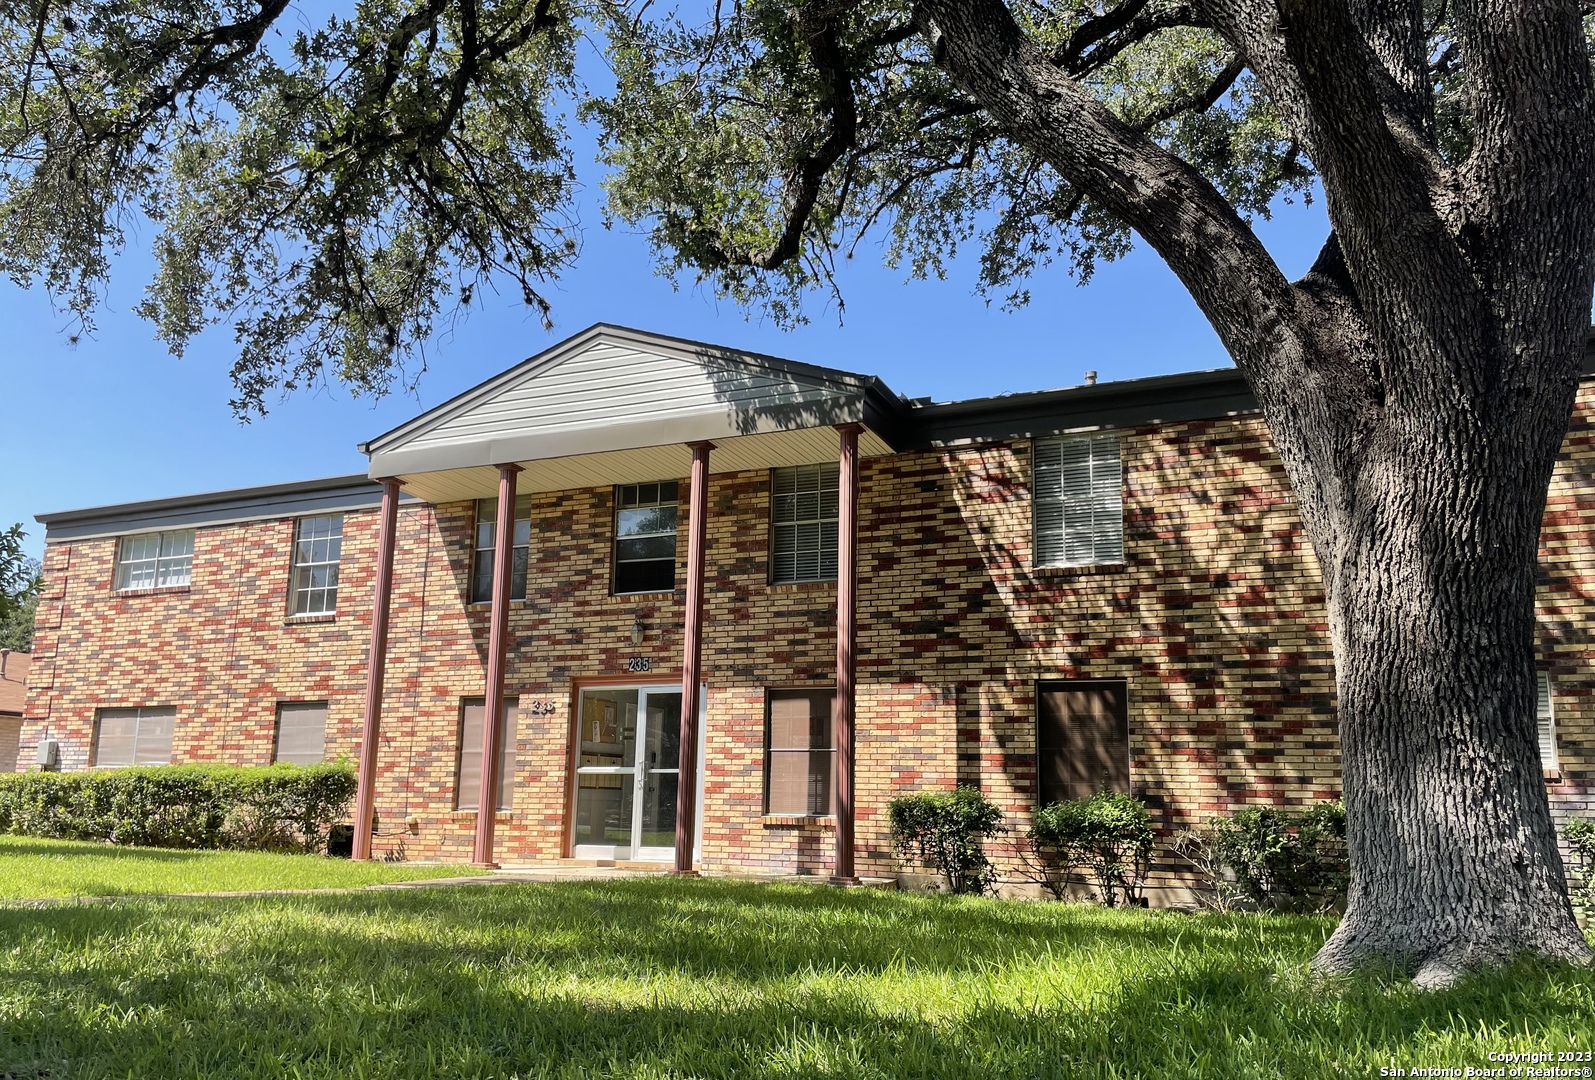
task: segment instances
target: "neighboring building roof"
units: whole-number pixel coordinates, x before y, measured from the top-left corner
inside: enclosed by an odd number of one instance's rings
[[[12,652],[3,659],[4,673],[0,677],[0,716],[10,715],[21,716],[23,712],[26,693],[25,683],[31,664],[31,657],[27,653]]]

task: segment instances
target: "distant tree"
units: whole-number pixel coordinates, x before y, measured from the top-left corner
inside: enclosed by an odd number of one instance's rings
[[[22,545],[26,535],[20,522],[0,533],[0,648],[30,653],[41,580],[41,567],[39,561],[26,555]]]

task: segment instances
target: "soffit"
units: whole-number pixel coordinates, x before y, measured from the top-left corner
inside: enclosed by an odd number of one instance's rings
[[[524,470],[517,478],[517,492],[551,492],[686,478],[690,473],[691,450],[682,443],[659,446],[518,462]],[[716,440],[710,455],[710,472],[715,474],[766,469],[782,466],[836,462],[839,455],[839,434],[827,427]],[[432,503],[461,501],[497,495],[498,469],[481,466],[402,475],[405,492]],[[883,456],[894,451],[880,435],[867,428],[858,437],[861,457]]]

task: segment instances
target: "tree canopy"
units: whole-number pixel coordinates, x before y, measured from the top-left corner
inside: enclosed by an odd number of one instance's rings
[[[23,652],[30,652],[40,584],[40,563],[26,554],[23,544],[26,534],[20,522],[0,533],[0,648]]]
[[[1525,951],[1587,961],[1591,952],[1573,920],[1535,745],[1534,567],[1548,481],[1575,401],[1595,285],[1595,111],[1586,7],[1566,0],[720,0],[666,11],[647,0],[363,0],[316,31],[289,27],[284,0],[143,0],[136,4],[11,0],[0,23],[0,263],[23,285],[38,281],[87,322],[131,216],[154,222],[157,271],[141,309],[175,350],[212,322],[230,322],[238,338],[235,410],[247,418],[273,390],[329,375],[372,393],[414,376],[416,349],[481,289],[508,280],[546,317],[542,285],[570,266],[579,246],[569,218],[576,172],[559,118],[570,108],[601,128],[608,214],[647,230],[660,264],[792,323],[865,235],[883,235],[888,259],[912,274],[937,275],[966,247],[979,251],[979,288],[1004,303],[1024,304],[1028,278],[1057,264],[1084,277],[1140,237],[1187,287],[1255,391],[1322,569],[1336,664],[1352,877],[1348,912],[1318,960],[1326,971],[1393,958],[1430,984]],[[1310,273],[1290,282],[1250,226],[1280,200],[1322,191],[1332,228]],[[581,87],[573,56],[584,35],[599,41],[615,73],[612,94]]]

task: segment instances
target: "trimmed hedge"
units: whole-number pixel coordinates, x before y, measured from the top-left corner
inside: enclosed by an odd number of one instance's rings
[[[206,765],[149,766],[110,770],[0,774],[0,831],[37,837],[96,841],[148,847],[323,851],[331,826],[346,816],[357,785],[353,767],[341,762],[302,766],[281,764],[265,767]]]
[[[935,791],[897,797],[890,801],[888,811],[893,848],[901,858],[916,853],[922,862],[940,873],[953,893],[979,895],[995,888],[996,871],[983,850],[983,840],[1003,832],[1002,811],[975,788],[964,786],[952,791]]]
[[[1278,911],[1333,911],[1344,907],[1349,876],[1343,803],[1323,802],[1302,811],[1265,806],[1246,806],[1229,817],[1215,817],[1205,827],[1189,830],[1176,839],[1171,850],[1190,861],[1207,880],[1212,891],[1207,901],[1222,911],[1238,905]]]
[[[1140,903],[1151,860],[1154,838],[1150,814],[1141,802],[1124,793],[1100,792],[1087,799],[1055,802],[1037,810],[1028,835],[1042,868],[1041,883],[1057,900],[1065,897],[1070,877],[1076,870],[1089,870],[1096,884],[1099,902],[1108,907]]]

